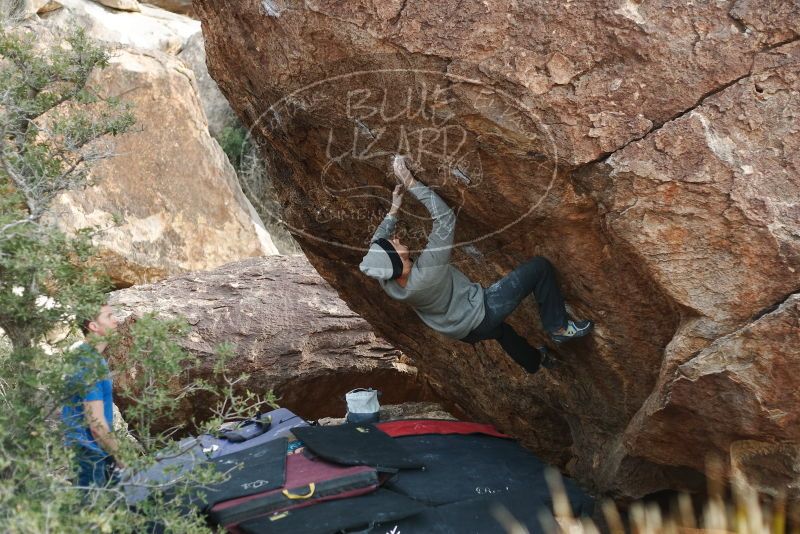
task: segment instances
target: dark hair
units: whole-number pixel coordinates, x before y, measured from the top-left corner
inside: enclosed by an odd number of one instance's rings
[[[95,319],[85,319],[79,326],[84,336],[86,336],[90,333],[89,324]]]
[[[100,314],[103,306],[108,305],[108,301],[106,297],[105,302],[98,307],[98,308],[94,310],[94,314],[92,317],[83,319],[78,326],[85,337],[90,333],[89,324],[95,321]]]

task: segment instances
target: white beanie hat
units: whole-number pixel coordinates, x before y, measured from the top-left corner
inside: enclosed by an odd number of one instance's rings
[[[392,245],[385,239],[379,239],[372,243],[367,253],[360,264],[359,269],[368,276],[380,280],[388,280],[397,278],[402,274],[403,266],[401,259]]]

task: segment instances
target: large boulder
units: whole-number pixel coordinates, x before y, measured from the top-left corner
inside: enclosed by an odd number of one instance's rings
[[[376,335],[368,323],[349,309],[336,293],[314,270],[304,257],[297,255],[252,259],[229,264],[212,271],[189,273],[154,284],[133,287],[115,292],[110,301],[124,320],[154,311],[162,316],[184,318],[191,327],[181,344],[199,358],[202,365],[185,378],[215,380],[212,372],[216,359],[216,349],[224,342],[234,344],[236,354],[225,364],[228,377],[235,378],[244,373],[250,378],[237,386],[261,394],[272,389],[280,398],[280,404],[307,418],[342,417],[345,411],[344,394],[355,387],[372,387],[382,390],[381,402],[386,404],[435,399],[432,389],[407,358],[384,339]],[[116,385],[123,393],[130,392],[130,379],[135,370],[134,362],[126,361],[123,351],[110,365],[119,370]],[[202,402],[182,405],[182,411],[172,424],[188,422],[193,416],[203,418]]]
[[[137,122],[130,132],[113,139],[114,156],[100,161],[91,169],[94,186],[60,195],[53,208],[53,214],[61,228],[68,232],[94,225],[105,229],[95,237],[104,264],[118,287],[155,281],[180,272],[208,269],[243,258],[278,253],[258,216],[242,192],[234,170],[219,145],[209,134],[192,73],[178,58],[156,51],[119,50],[111,59],[109,67],[93,75],[92,84],[102,95],[118,97],[131,104]],[[122,219],[121,224],[114,224],[118,214]]]
[[[800,442],[795,423],[800,410],[800,397],[794,378],[800,365],[800,273],[800,121],[800,43],[792,43],[756,56],[751,73],[650,135],[618,151],[589,171],[585,184],[602,205],[604,225],[614,240],[626,245],[649,277],[681,312],[681,320],[666,350],[655,390],[625,432],[626,445],[633,453],[662,462],[702,469],[708,453],[727,458],[732,443],[743,439]]]
[[[136,7],[136,11],[126,10],[105,6],[91,0],[57,0],[64,7],[53,12],[40,13],[41,21],[44,26],[52,30],[69,31],[77,27],[83,28],[90,37],[113,45],[160,51],[172,54],[180,52],[189,38],[199,31],[199,22],[188,17],[170,12],[154,6],[132,2]]]
[[[446,389],[451,404],[478,418],[491,418],[501,430],[519,436],[540,455],[596,489],[628,496],[698,483],[703,453],[715,452],[727,459],[732,440],[795,440],[771,417],[798,412],[794,397],[768,395],[770,388],[798,388],[797,375],[757,374],[763,362],[791,366],[800,353],[795,338],[777,336],[797,322],[797,311],[786,298],[800,290],[800,217],[797,149],[800,102],[796,45],[800,32],[800,8],[792,0],[712,2],[606,0],[599,2],[511,1],[346,3],[330,1],[195,0],[195,9],[203,24],[209,70],[241,118],[260,140],[284,208],[282,215],[312,263],[349,305]],[[487,285],[530,256],[543,253],[555,264],[572,314],[598,322],[592,337],[557,349],[561,367],[527,377],[490,341],[474,348],[439,336],[423,326],[411,310],[391,300],[356,268],[369,237],[386,210],[393,182],[387,163],[389,153],[408,152],[421,166],[421,175],[459,212],[454,261],[469,277]],[[426,215],[409,199],[402,229],[415,249],[425,241]],[[534,344],[544,340],[533,304],[526,301],[510,319]],[[684,433],[691,432],[691,447],[684,446]]]

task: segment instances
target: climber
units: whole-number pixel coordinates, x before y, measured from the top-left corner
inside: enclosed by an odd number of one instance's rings
[[[395,300],[408,303],[424,323],[441,334],[470,344],[489,339],[496,339],[512,359],[531,374],[551,363],[545,351],[534,348],[504,320],[528,294],[533,293],[537,301],[543,326],[554,342],[560,343],[587,335],[593,328],[593,322],[572,320],[567,315],[563,298],[556,282],[554,269],[548,260],[540,256],[530,259],[487,288],[471,281],[460,271],[449,263],[454,237],[456,218],[453,212],[435,192],[414,178],[403,157],[398,155],[393,159],[393,171],[401,183],[394,188],[391,208],[372,237],[370,248],[360,264],[360,270],[368,276],[377,279],[386,293]],[[411,259],[408,248],[393,233],[405,191],[410,191],[428,210],[433,220],[433,227],[424,250],[416,260]]]

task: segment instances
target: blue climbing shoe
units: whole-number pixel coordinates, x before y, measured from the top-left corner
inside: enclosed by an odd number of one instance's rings
[[[592,331],[594,324],[591,320],[578,321],[568,320],[566,328],[558,332],[551,332],[550,336],[553,341],[558,344],[574,339],[582,337],[586,335]]]

